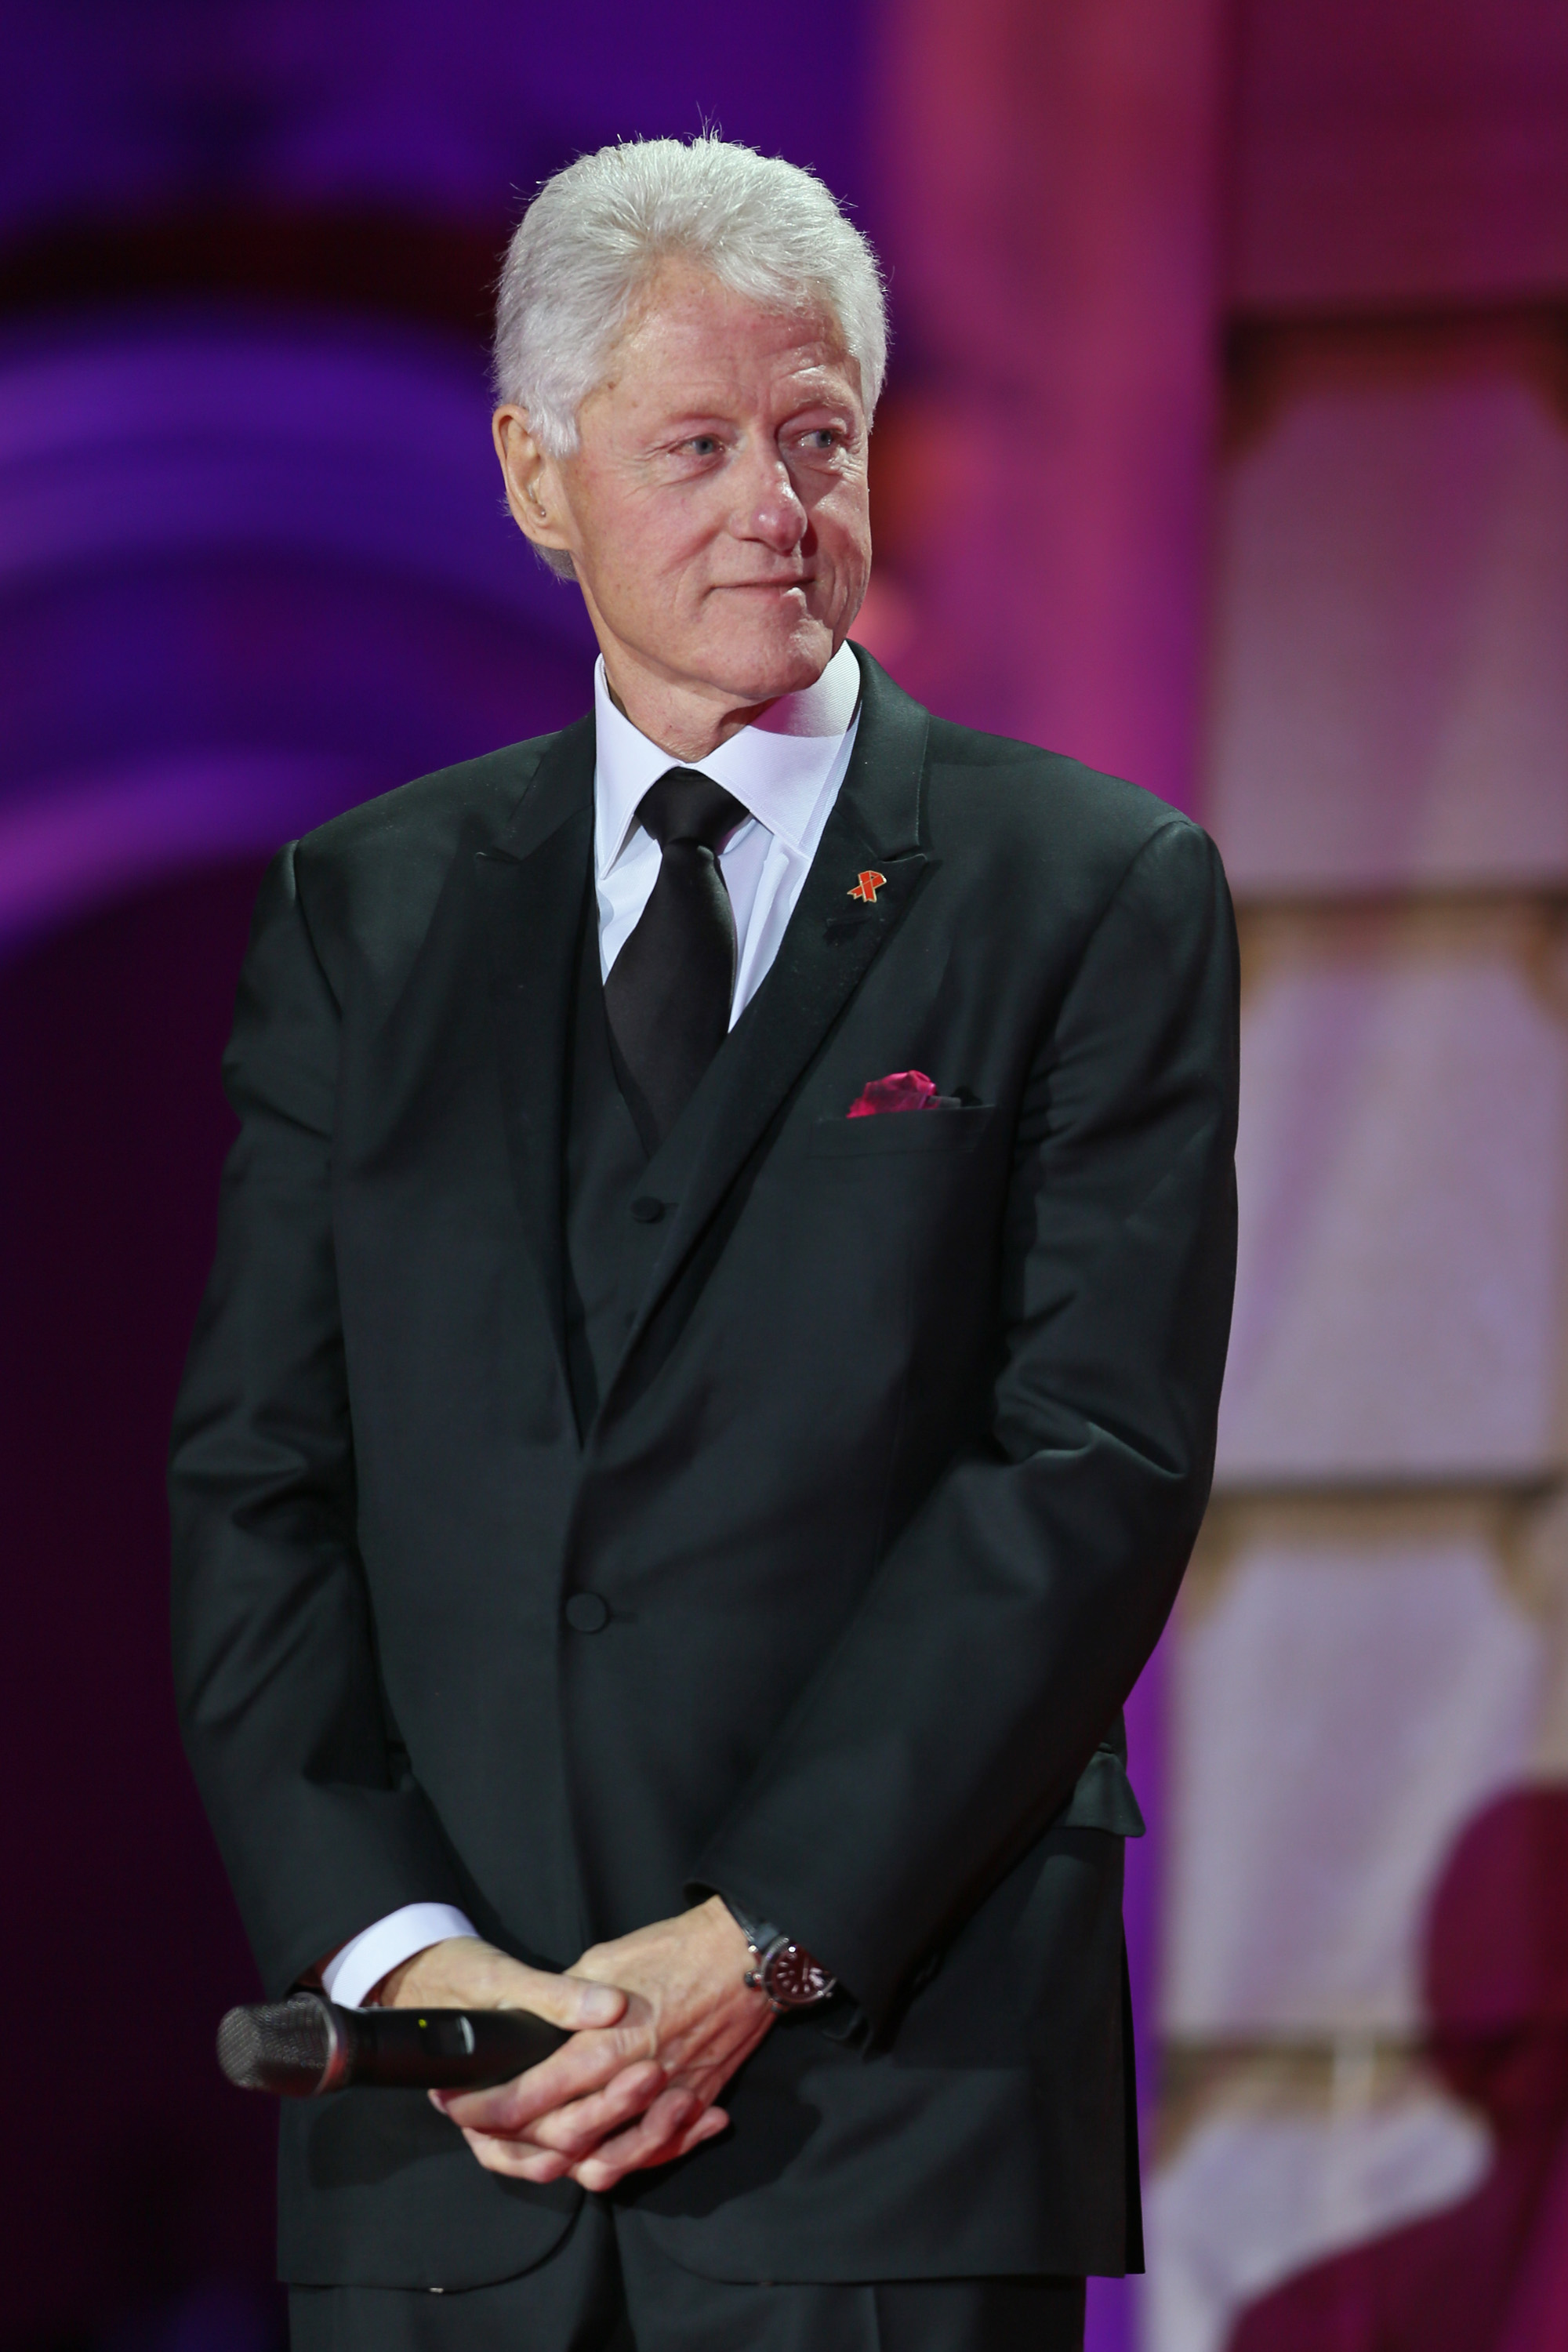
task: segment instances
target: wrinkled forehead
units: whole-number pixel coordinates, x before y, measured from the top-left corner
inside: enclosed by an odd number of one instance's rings
[[[690,404],[749,402],[763,397],[838,400],[858,396],[859,365],[849,356],[837,317],[826,299],[806,293],[794,299],[761,300],[736,291],[709,272],[686,262],[664,263],[634,300],[625,327],[607,356],[601,394]]]

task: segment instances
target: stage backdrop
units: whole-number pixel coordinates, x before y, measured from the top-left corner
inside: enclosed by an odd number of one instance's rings
[[[1456,2263],[1473,2288],[1442,2308],[1465,2352],[1542,2352],[1561,2342],[1564,1973],[1552,1903],[1568,1753],[1568,1508],[1563,1504],[1568,825],[1568,18],[1546,0],[850,0],[812,29],[701,0],[545,12],[485,0],[146,0],[133,10],[13,1],[0,43],[0,1172],[5,1540],[5,2013],[30,2021],[10,2062],[0,2352],[264,2352],[271,2342],[269,2118],[218,2082],[209,2036],[250,1968],[174,1737],[165,1660],[163,1444],[229,1126],[216,1076],[255,877],[279,840],[423,769],[556,723],[583,707],[589,646],[574,595],[532,563],[498,509],[482,348],[498,252],[526,192],[570,154],[623,133],[718,128],[816,167],[856,205],[890,264],[895,360],[874,449],[879,566],[861,634],[907,686],[953,715],[1134,774],[1212,825],[1237,887],[1246,967],[1242,1268],[1215,1505],[1177,1622],[1132,1706],[1133,1770],[1152,1832],[1130,1856],[1129,1928],[1141,2016],[1152,2278],[1091,2293],[1091,2352],[1372,2347],[1374,2312],[1443,2352],[1420,2297]],[[1503,2035],[1526,2056],[1505,2081],[1475,2056]],[[1452,1922],[1479,1908],[1494,1937],[1473,1949]]]

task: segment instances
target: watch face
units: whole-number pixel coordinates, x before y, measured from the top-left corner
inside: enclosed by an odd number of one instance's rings
[[[763,1987],[773,2000],[784,2007],[806,2006],[824,1999],[835,1990],[836,1979],[808,1952],[795,1943],[785,1943],[770,1956],[763,1975]]]

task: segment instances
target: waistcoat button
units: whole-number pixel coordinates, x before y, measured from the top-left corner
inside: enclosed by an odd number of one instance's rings
[[[564,1612],[567,1623],[574,1630],[585,1633],[597,1633],[608,1622],[611,1612],[604,1599],[596,1593],[586,1591],[573,1593],[566,1601]]]
[[[660,1221],[665,1213],[666,1203],[654,1196],[641,1195],[633,1199],[630,1204],[630,1213],[633,1218],[639,1223],[650,1224]]]

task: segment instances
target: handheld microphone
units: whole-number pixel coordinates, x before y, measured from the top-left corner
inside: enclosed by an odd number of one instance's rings
[[[246,2005],[231,2009],[221,2021],[217,2036],[217,2062],[235,2085],[289,2097],[314,2097],[352,2086],[482,2089],[513,2078],[550,2054],[569,2038],[567,2032],[520,2010],[347,2010],[315,1993],[300,1992],[285,2003]]]

